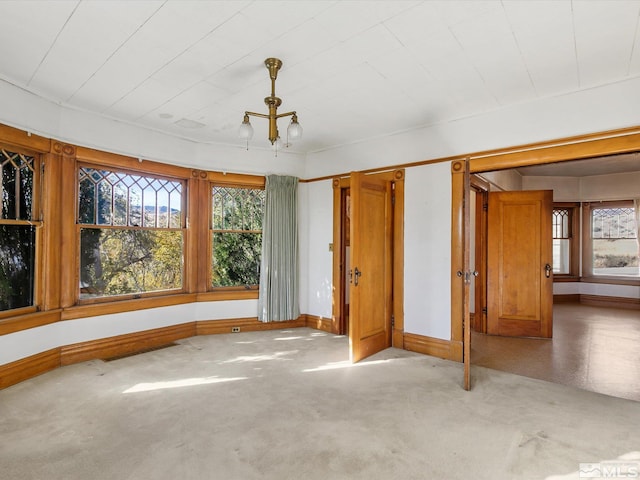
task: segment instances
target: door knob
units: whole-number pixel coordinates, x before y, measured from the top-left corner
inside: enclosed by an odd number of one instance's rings
[[[354,285],[357,286],[358,286],[359,281],[359,277],[363,274],[362,273],[357,266],[354,271],[354,278],[355,276]]]
[[[552,270],[552,269],[551,265],[547,263],[545,266],[545,272],[546,278],[550,278]]]

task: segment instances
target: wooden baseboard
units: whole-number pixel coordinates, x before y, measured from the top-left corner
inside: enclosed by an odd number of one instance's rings
[[[304,327],[306,324],[305,320],[302,316],[295,320],[275,322],[260,322],[256,317],[225,320],[218,320],[196,321],[196,335],[204,335],[228,333],[234,333],[232,328],[240,328],[239,332],[272,330],[276,329]]]
[[[590,295],[580,294],[580,303],[587,305],[614,308],[619,308],[640,310],[640,299],[636,298]]]
[[[580,294],[554,294],[553,297],[553,302],[554,304],[565,303],[579,303],[580,301]]]
[[[553,300],[554,304],[571,303],[578,303],[586,305],[604,307],[609,308],[640,309],[640,298],[619,297],[598,295],[576,294],[565,294],[563,295],[554,295]]]
[[[300,316],[304,318],[306,327],[315,329],[327,332],[332,334],[332,320],[324,317],[306,314]]]
[[[194,336],[225,333],[231,333],[231,327],[239,327],[241,331],[271,330],[303,327],[307,326],[306,316],[301,316],[298,320],[264,323],[252,318],[190,322],[182,324],[126,334],[68,345],[34,355],[0,366],[0,389],[10,386],[59,367],[95,359],[103,359],[142,351],[167,344],[177,340]]]
[[[458,360],[455,353],[456,348],[452,346],[452,342],[450,341],[416,334],[406,333],[404,335],[404,348],[407,350],[437,357],[450,360]]]
[[[60,348],[60,364],[63,366],[94,359],[103,359],[136,352],[167,344],[179,339],[191,337],[196,335],[195,321],[183,324],[142,331],[68,345]]]
[[[56,348],[34,355],[0,366],[0,389],[5,388],[54,369],[60,367],[60,348]]]

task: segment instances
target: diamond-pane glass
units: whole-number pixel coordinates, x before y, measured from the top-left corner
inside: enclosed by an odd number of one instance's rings
[[[571,214],[571,210],[564,208],[554,208],[552,221],[553,237],[555,239],[567,239],[571,238],[570,220]]]
[[[150,177],[119,172],[82,167],[79,171],[79,197],[78,222],[84,224],[106,226],[122,226],[156,228],[182,228],[183,222],[182,211],[182,195],[183,187],[180,181]]]
[[[262,235],[262,219],[264,211],[265,193],[263,189],[214,186],[212,190],[212,269],[211,286],[216,287],[233,287],[242,286],[247,288],[259,284]]]
[[[265,195],[265,191],[261,189],[225,187],[217,186],[213,188],[212,196],[213,206],[213,216],[212,223],[214,230],[231,231],[253,231],[260,232],[262,229],[262,217],[264,209]]]
[[[0,148],[0,197],[2,200],[2,209],[0,213],[0,219],[15,220],[32,220],[33,198],[33,188],[35,161],[34,157],[5,150]]]
[[[624,208],[594,208],[592,211],[592,238],[597,239],[633,239],[637,237],[637,233],[635,217],[635,212],[633,207],[626,207]]]

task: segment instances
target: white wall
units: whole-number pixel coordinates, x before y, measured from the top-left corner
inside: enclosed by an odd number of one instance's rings
[[[529,190],[554,189],[554,201],[559,202],[565,201],[570,202],[584,202],[618,200],[625,200],[640,197],[640,164],[638,172],[588,176],[582,177],[523,176],[523,190]]]
[[[560,176],[556,177],[544,176],[524,176],[522,182],[522,190],[546,190],[551,189],[554,191],[553,196],[553,202],[573,202],[580,201],[580,177],[564,177]]]
[[[412,333],[448,340],[451,334],[450,328],[451,316],[450,304],[451,240],[451,172],[449,162],[406,169],[405,179],[405,213],[404,234],[405,238],[404,251],[405,258],[404,273],[404,310],[405,332]]]
[[[491,184],[490,187],[490,191],[518,191],[522,190],[523,178],[515,169],[511,169],[507,170],[502,170],[490,172],[484,172],[477,175]]]
[[[54,348],[66,345],[135,332],[181,324],[195,321],[255,317],[257,313],[257,299],[237,301],[203,302],[149,309],[64,321],[0,336],[0,365],[7,363]]]
[[[581,201],[612,200],[640,198],[640,164],[639,171],[634,173],[625,173],[585,177],[580,180],[580,197]]]
[[[333,254],[329,250],[329,244],[333,242],[333,188],[331,179],[318,182],[313,182],[306,184],[308,200],[307,220],[308,224],[305,241],[308,245],[306,264],[306,272],[307,292],[307,310],[302,313],[310,314],[327,318],[331,318],[332,312],[332,270]]]

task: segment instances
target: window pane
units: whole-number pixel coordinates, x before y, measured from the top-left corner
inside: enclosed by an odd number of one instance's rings
[[[90,168],[82,167],[79,171],[79,223],[86,224],[116,226],[129,226],[157,228],[183,228],[182,207],[182,183],[179,181]]]
[[[259,284],[259,275],[262,234],[261,235],[265,198],[265,191],[258,188],[246,188],[214,186],[212,190],[212,225],[213,229],[212,238],[212,274],[211,283],[213,287],[254,286]]]
[[[593,273],[596,275],[611,275],[640,276],[640,272],[638,266],[638,244],[636,239],[593,239]]]
[[[553,239],[553,274],[570,274],[570,239]]]
[[[262,218],[264,209],[265,191],[260,189],[250,188],[216,187],[213,188],[213,218],[212,220],[213,228],[217,230],[247,230],[260,231],[262,228]]]
[[[592,239],[613,239],[636,238],[637,234],[635,223],[635,215],[633,206],[626,208],[597,208],[592,210]]]
[[[553,237],[555,239],[567,239],[571,237],[570,226],[571,210],[564,208],[554,208],[552,221]]]
[[[23,220],[32,220],[33,190],[33,174],[35,161],[34,157],[16,153],[5,150],[0,150],[0,175],[1,179],[0,188],[0,196],[2,199],[2,210],[0,216],[1,219]]]
[[[17,225],[0,225],[0,311],[24,307],[33,305],[33,296],[35,252],[35,228],[31,226]]]
[[[183,258],[183,235],[181,231],[126,229],[115,229],[81,228],[80,299],[106,296],[178,289],[182,287]]]
[[[261,245],[262,235],[255,233],[230,233],[218,232],[213,234],[213,254],[212,287],[239,286],[259,285],[259,273],[261,253]]]

